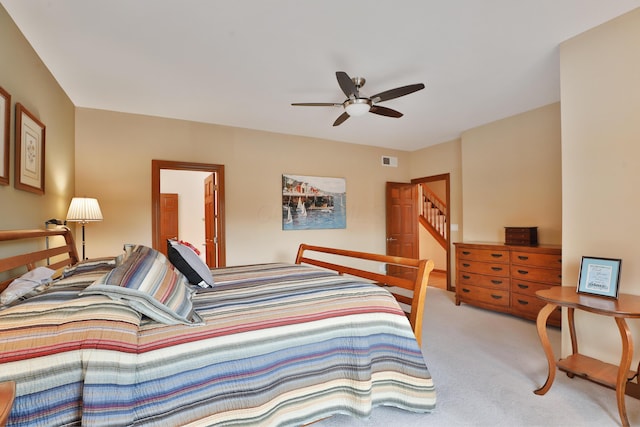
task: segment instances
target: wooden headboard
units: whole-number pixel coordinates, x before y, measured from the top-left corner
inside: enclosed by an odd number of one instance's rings
[[[79,260],[75,243],[70,230],[66,227],[48,230],[0,230],[0,242],[15,241],[34,241],[38,249],[0,259],[0,291],[6,288],[11,281],[25,272],[33,269],[40,265],[45,265],[54,270],[76,264]],[[64,236],[64,243],[61,243],[61,239],[49,239],[56,236]],[[55,257],[55,261],[51,260]]]
[[[411,258],[384,255],[301,244],[299,247],[296,259],[296,264],[304,263],[332,270],[342,274],[346,274],[371,280],[379,285],[385,285],[398,301],[411,307],[409,314],[410,322],[419,344],[421,345],[422,326],[427,286],[430,273],[434,267],[434,261],[424,259],[420,260]],[[311,257],[308,252],[324,253],[340,257],[353,258],[383,263],[387,265],[387,274],[378,273],[371,271],[347,266]],[[412,291],[412,296],[408,296],[397,288]]]

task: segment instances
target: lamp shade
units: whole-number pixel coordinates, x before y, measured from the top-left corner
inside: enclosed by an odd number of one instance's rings
[[[102,221],[103,218],[98,201],[94,198],[86,198],[74,197],[71,202],[67,215],[66,220],[71,221],[84,223],[98,221]]]

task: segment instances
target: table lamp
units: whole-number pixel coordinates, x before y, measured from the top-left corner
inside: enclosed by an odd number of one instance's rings
[[[69,222],[79,222],[82,226],[82,260],[87,259],[85,255],[85,225],[90,222],[102,221],[103,218],[98,201],[94,198],[74,197],[70,204],[66,219]]]

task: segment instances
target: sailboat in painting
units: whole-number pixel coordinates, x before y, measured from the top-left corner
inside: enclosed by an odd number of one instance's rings
[[[287,224],[292,223],[293,221],[291,212],[291,208],[288,206],[286,207],[287,211],[287,216],[285,222]]]
[[[306,216],[307,214],[305,205],[302,201],[302,198],[298,198],[298,200],[297,211],[300,216]]]

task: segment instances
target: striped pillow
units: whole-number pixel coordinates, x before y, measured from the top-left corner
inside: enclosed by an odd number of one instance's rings
[[[182,324],[195,325],[203,323],[202,319],[193,309],[191,298],[192,294],[185,276],[172,266],[164,255],[153,249],[143,246],[136,246],[130,256],[120,265],[88,287],[80,295],[87,295],[102,294],[116,300],[122,300],[134,309],[152,319],[164,324]]]
[[[94,258],[80,261],[72,266],[64,269],[62,277],[65,278],[75,274],[101,272],[106,273],[116,267],[117,263],[118,257],[102,257],[100,258]]]

